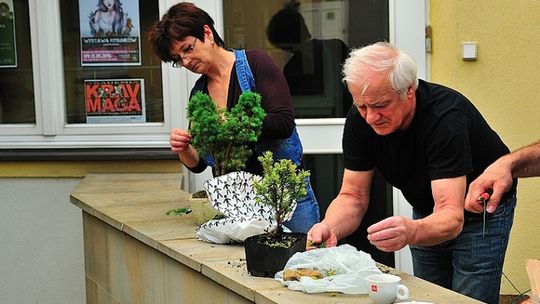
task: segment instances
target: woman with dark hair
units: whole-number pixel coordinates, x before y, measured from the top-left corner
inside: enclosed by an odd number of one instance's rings
[[[104,37],[119,36],[127,36],[130,30],[124,17],[124,12],[120,0],[99,0],[98,4],[98,8],[91,17],[92,34],[99,37],[104,36]]]
[[[301,166],[302,148],[295,126],[292,102],[287,83],[279,69],[264,50],[230,50],[225,48],[224,42],[214,28],[214,21],[206,12],[191,3],[182,2],[173,6],[163,15],[162,19],[154,24],[149,33],[149,39],[157,56],[164,62],[171,62],[173,67],[184,68],[201,75],[192,89],[191,94],[200,91],[208,94],[219,108],[231,109],[237,102],[241,93],[246,90],[246,83],[238,81],[238,75],[248,76],[251,71],[253,81],[248,89],[259,93],[262,98],[262,105],[266,113],[261,134],[257,143],[251,146],[253,153],[246,163],[245,171],[262,176],[262,167],[257,158],[265,150],[270,149],[274,154],[274,158],[287,158]],[[199,173],[212,165],[211,159],[199,154],[190,144],[190,133],[186,130],[175,128],[170,133],[171,150],[178,155],[183,164],[192,172]],[[307,232],[311,226],[319,221],[319,207],[309,182],[307,197],[300,200],[291,220],[284,225],[296,232]]]

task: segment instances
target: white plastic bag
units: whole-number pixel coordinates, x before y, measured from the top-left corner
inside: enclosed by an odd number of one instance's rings
[[[201,240],[214,243],[223,244],[237,242],[242,242],[247,238],[251,236],[267,232],[275,227],[273,212],[269,206],[258,204],[255,201],[255,192],[253,186],[253,180],[262,178],[247,172],[239,171],[220,176],[207,181],[203,185],[208,193],[210,202],[215,209],[223,213],[227,217],[222,219],[211,220],[197,227],[196,232],[196,236]]]
[[[319,270],[323,275],[323,279],[315,279],[304,276],[300,278],[300,281],[283,281],[283,270],[276,273],[275,278],[290,289],[310,293],[337,292],[348,294],[367,294],[367,283],[365,279],[369,275],[382,273],[378,268],[375,262],[368,253],[363,252],[348,244],[335,247],[322,248],[294,254],[286,264],[284,269],[293,269],[306,268]]]

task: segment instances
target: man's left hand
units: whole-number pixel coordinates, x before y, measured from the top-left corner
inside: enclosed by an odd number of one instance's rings
[[[372,244],[382,251],[391,252],[399,250],[409,244],[412,237],[414,235],[415,225],[413,220],[399,216],[392,216],[372,225],[367,229],[368,235],[367,237],[371,244]]]

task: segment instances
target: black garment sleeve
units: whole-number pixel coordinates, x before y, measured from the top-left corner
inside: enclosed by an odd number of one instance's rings
[[[256,87],[257,92],[261,94],[263,107],[266,112],[266,116],[263,123],[263,130],[261,136],[263,138],[288,138],[292,133],[295,126],[292,100],[287,82],[281,71],[274,63],[269,55],[264,50],[250,50],[246,52],[251,69],[255,79]]]

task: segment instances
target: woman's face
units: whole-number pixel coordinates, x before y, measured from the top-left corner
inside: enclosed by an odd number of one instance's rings
[[[203,43],[195,37],[191,36],[187,36],[182,40],[175,41],[172,46],[171,50],[171,54],[174,59],[173,62],[178,66],[182,66],[189,70],[193,72],[201,74],[205,72],[201,69],[204,64],[203,60],[201,60],[201,52],[199,44]]]
[[[175,41],[171,47],[171,55],[175,60],[172,61],[195,73],[208,75],[209,72],[216,68],[218,64],[216,61],[215,51],[213,50],[211,36],[211,30],[205,26],[205,39],[201,40],[193,36],[186,36],[184,39]]]
[[[115,0],[103,0],[103,4],[106,6],[109,11],[113,10],[115,2],[117,1]]]

